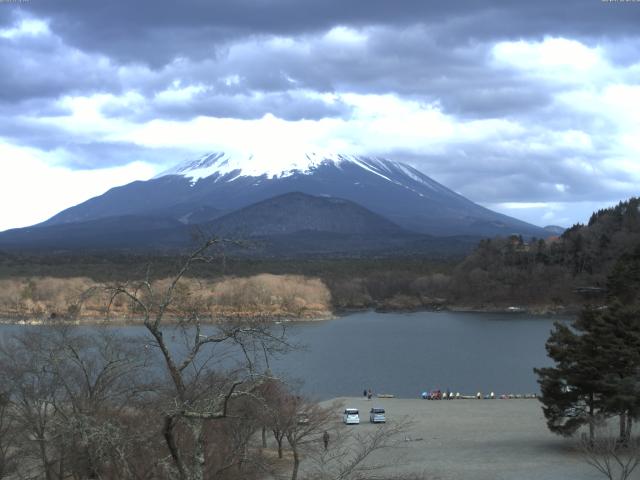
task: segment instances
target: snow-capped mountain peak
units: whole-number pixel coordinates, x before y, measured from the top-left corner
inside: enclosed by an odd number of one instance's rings
[[[439,184],[409,165],[376,157],[340,154],[328,154],[308,153],[296,156],[283,154],[231,154],[223,152],[206,153],[197,160],[188,160],[159,174],[156,178],[172,175],[178,175],[189,179],[194,185],[198,180],[216,175],[216,180],[231,182],[241,177],[254,177],[283,178],[298,174],[306,175],[311,173],[322,165],[332,165],[340,169],[346,164],[355,165],[368,172],[396,184],[404,183],[397,176],[406,177],[432,190],[451,192]]]
[[[189,178],[194,182],[202,178],[206,178],[217,173],[221,177],[234,172],[241,176],[261,177],[265,175],[269,178],[279,178],[289,176],[297,172],[307,173],[325,160],[315,154],[308,154],[296,158],[284,155],[233,154],[222,152],[206,153],[197,160],[189,160],[161,173],[157,177],[169,175],[179,175]]]

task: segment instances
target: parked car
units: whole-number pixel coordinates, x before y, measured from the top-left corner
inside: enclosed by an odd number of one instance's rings
[[[344,411],[343,418],[343,422],[346,424],[359,424],[360,422],[358,409],[354,408],[346,408]]]
[[[384,408],[377,407],[373,407],[372,409],[371,407],[369,419],[371,423],[385,423],[386,421],[385,412]]]

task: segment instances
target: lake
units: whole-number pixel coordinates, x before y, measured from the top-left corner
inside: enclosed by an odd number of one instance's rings
[[[370,388],[376,393],[390,393],[400,397],[415,398],[423,391],[437,388],[465,394],[486,393],[530,393],[539,391],[532,368],[550,365],[544,346],[555,318],[534,316],[520,313],[420,312],[412,313],[391,313],[359,312],[328,321],[293,323],[287,326],[288,337],[295,343],[307,346],[304,350],[294,351],[272,361],[271,367],[273,371],[292,380],[301,380],[301,391],[318,399],[362,395],[364,388]],[[128,336],[146,335],[142,326],[121,327],[110,327]],[[2,324],[0,332],[4,334],[29,327]],[[101,327],[78,327],[88,329]]]
[[[287,330],[292,339],[309,346],[307,351],[291,353],[274,363],[274,370],[304,380],[303,389],[306,393],[322,398],[350,395],[362,395],[364,388],[370,388],[376,393],[391,393],[405,398],[418,397],[421,391],[437,388],[471,394],[478,392],[513,393],[539,392],[533,368],[550,365],[544,346],[555,318],[534,316],[518,313],[421,312],[411,313],[386,313],[364,312],[352,314],[330,321],[293,325]]]

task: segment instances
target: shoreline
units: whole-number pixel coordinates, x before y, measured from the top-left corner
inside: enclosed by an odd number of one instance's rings
[[[580,307],[576,306],[557,308],[551,308],[547,306],[511,306],[507,307],[493,306],[446,305],[438,308],[427,307],[417,308],[383,308],[374,306],[362,308],[338,309],[334,312],[336,316],[343,316],[355,313],[360,313],[370,311],[383,314],[386,313],[407,313],[430,312],[449,312],[472,313],[498,313],[525,314],[535,316],[561,316],[565,315],[570,316],[575,315],[580,311]]]
[[[45,325],[65,325],[88,326],[144,326],[144,319],[141,317],[116,316],[110,317],[82,317],[73,319],[61,317],[22,317],[18,318],[0,315],[0,325],[28,325],[32,326]],[[200,325],[216,325],[228,320],[263,321],[278,324],[289,323],[317,322],[336,319],[340,316],[333,314],[304,317],[271,316],[265,315],[248,316],[230,315],[221,316],[209,321],[201,321]],[[176,318],[167,317],[162,321],[166,325],[176,325],[180,323]]]
[[[280,324],[284,323],[293,324],[297,323],[320,322],[339,319],[352,314],[374,312],[379,314],[398,313],[443,312],[508,314],[529,315],[535,317],[574,316],[579,312],[578,308],[551,309],[524,307],[485,307],[455,305],[439,308],[407,308],[383,309],[374,307],[366,308],[339,309],[317,315],[294,316],[265,314],[253,315],[231,314],[221,315],[209,321],[202,321],[201,325],[214,325],[221,322],[235,319],[248,321],[259,320]],[[0,324],[7,325],[51,325],[60,324],[84,326],[99,325],[130,326],[141,326],[145,323],[141,317],[118,316],[108,317],[97,317],[89,316],[76,318],[52,317],[32,317],[26,316],[18,318],[0,314]],[[179,323],[176,319],[167,317],[165,321],[167,325],[174,325]]]

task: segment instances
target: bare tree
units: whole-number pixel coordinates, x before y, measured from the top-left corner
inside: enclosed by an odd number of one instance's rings
[[[261,396],[263,400],[263,407],[260,413],[260,418],[263,429],[262,447],[266,448],[266,439],[264,433],[267,429],[270,430],[276,443],[277,447],[278,458],[283,459],[283,450],[285,437],[288,425],[294,419],[295,413],[295,408],[291,408],[291,394],[283,383],[275,379],[273,379],[261,385]]]
[[[176,274],[162,291],[155,291],[148,272],[144,281],[108,286],[112,302],[120,296],[128,298],[141,314],[144,326],[151,337],[150,345],[159,351],[166,372],[170,380],[171,388],[167,390],[168,397],[164,408],[162,433],[172,461],[172,468],[166,473],[181,480],[203,480],[206,470],[206,425],[213,421],[223,419],[230,415],[230,402],[242,397],[255,395],[259,387],[266,378],[259,354],[266,354],[286,348],[284,329],[277,333],[270,322],[263,320],[217,322],[214,328],[203,328],[203,311],[200,306],[175,302],[180,288],[180,283],[194,263],[210,263],[215,259],[207,252],[221,242],[217,239],[210,239],[188,256]],[[215,354],[210,347],[214,345],[229,345],[239,355],[238,368],[215,371],[211,366],[215,361]],[[181,349],[175,349],[170,342],[171,334],[178,335],[184,341]],[[175,322],[175,326],[168,325],[170,319]]]
[[[581,439],[579,447],[585,461],[609,480],[625,480],[629,479],[640,463],[640,440],[637,438],[632,438],[625,442],[621,442],[614,436],[605,434],[591,440],[585,436]]]
[[[0,479],[5,478],[15,472],[17,465],[16,444],[15,439],[16,433],[16,423],[11,411],[12,406],[10,400],[9,395],[0,391]]]
[[[130,408],[137,408],[158,386],[148,380],[147,368],[148,356],[125,337],[102,330],[95,331],[90,335],[81,335],[74,328],[61,339],[59,350],[51,357],[50,366],[64,392],[64,404],[57,405],[56,411],[58,422],[57,429],[63,439],[70,454],[68,461],[69,467],[80,478],[101,478],[106,472],[112,472],[120,478],[135,478],[135,474],[125,449],[129,447],[134,450],[135,438],[146,443],[148,439],[126,427],[125,422],[132,420]]]
[[[207,478],[249,478],[253,475],[263,479],[262,473],[269,470],[268,462],[263,458],[261,450],[252,443],[252,438],[260,426],[261,420],[259,412],[263,406],[259,398],[244,396],[231,403],[227,418],[208,424],[208,456],[210,460],[208,463]]]
[[[12,454],[19,459],[19,472],[21,476],[51,479],[74,478],[102,478],[112,475],[125,479],[142,477],[131,466],[132,459],[126,451],[137,451],[136,444],[148,450],[153,443],[133,429],[130,409],[134,408],[136,399],[147,394],[150,387],[139,374],[144,365],[144,358],[131,349],[126,340],[104,331],[95,331],[90,336],[75,328],[57,327],[38,327],[4,339],[0,353],[0,379],[5,389],[4,399],[6,406],[3,412],[14,427]]]
[[[302,453],[309,449],[314,450],[320,447],[323,432],[328,429],[337,408],[335,404],[328,408],[324,408],[317,404],[310,402],[302,397],[297,395],[289,395],[284,407],[284,412],[288,421],[283,425],[285,437],[293,455],[293,465],[291,479],[296,480],[298,476]]]
[[[422,478],[418,475],[414,475],[395,477],[387,475],[376,476],[376,472],[383,470],[388,464],[372,461],[371,457],[377,452],[388,449],[400,449],[404,444],[409,425],[408,421],[400,420],[395,423],[378,425],[373,431],[360,432],[346,431],[338,427],[333,429],[330,449],[317,449],[309,451],[309,474],[307,478],[311,480],[353,480],[399,478]]]
[[[61,404],[63,393],[55,375],[48,366],[45,352],[49,351],[50,344],[47,338],[35,331],[27,335],[20,335],[4,340],[0,353],[0,380],[6,392],[5,398],[17,428],[16,440],[23,466],[20,471],[27,469],[47,480],[60,478],[61,463],[64,453],[57,444],[58,436],[55,426],[56,405]]]
[[[292,480],[299,478],[302,458],[324,458],[332,476],[319,476],[322,470],[308,465],[313,478],[357,479],[373,468],[366,461],[370,453],[390,445],[388,433],[342,440],[331,420],[338,405],[323,408],[301,396],[270,374],[269,357],[290,349],[283,326],[274,326],[268,319],[232,320],[211,317],[201,295],[191,295],[197,280],[184,281],[193,264],[215,260],[207,251],[218,242],[212,239],[185,258],[176,275],[167,282],[151,282],[150,269],[143,280],[102,286],[108,293],[109,305],[126,302],[142,317],[145,339],[131,338],[130,333],[101,327],[79,328],[60,323],[22,330],[19,334],[3,338],[0,347],[0,475],[12,474],[12,478],[56,480],[106,479],[147,480],[162,478],[185,480],[223,479],[227,480],[263,478],[272,473],[267,454],[253,438],[263,426],[273,430],[281,457],[285,440],[293,455]],[[323,431],[331,430],[331,447],[323,454]]]

